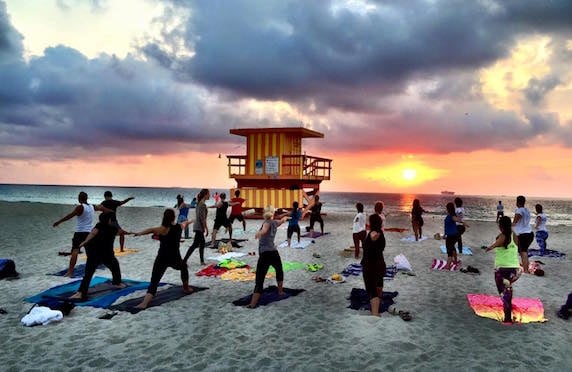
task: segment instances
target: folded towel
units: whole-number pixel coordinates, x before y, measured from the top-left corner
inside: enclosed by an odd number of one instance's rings
[[[22,325],[27,326],[46,325],[52,322],[59,321],[63,319],[63,312],[56,310],[51,310],[50,308],[41,306],[36,306],[31,309],[29,313],[24,316],[21,320]]]

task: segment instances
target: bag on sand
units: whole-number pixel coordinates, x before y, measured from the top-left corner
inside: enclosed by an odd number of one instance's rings
[[[19,275],[17,271],[16,272],[16,267],[14,261],[10,259],[0,259],[0,279],[9,278],[15,278]]]

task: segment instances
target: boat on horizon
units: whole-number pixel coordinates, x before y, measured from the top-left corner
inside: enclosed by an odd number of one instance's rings
[[[456,193],[453,191],[449,191],[445,190],[440,192],[442,193],[440,194],[445,195],[453,195]]]

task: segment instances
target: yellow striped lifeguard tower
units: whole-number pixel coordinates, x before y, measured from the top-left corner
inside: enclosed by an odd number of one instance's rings
[[[324,134],[302,127],[288,127],[286,128],[251,128],[231,129],[229,133],[246,137],[246,155],[227,155],[228,162],[229,178],[236,179],[237,187],[229,190],[232,198],[236,189],[240,189],[242,198],[247,199],[242,208],[256,211],[250,217],[258,217],[265,206],[272,205],[279,211],[283,209],[291,209],[293,201],[298,201],[300,206],[304,205],[304,195],[312,195],[319,191],[320,183],[324,180],[330,180],[332,160],[308,155],[302,151],[302,138],[324,138]]]

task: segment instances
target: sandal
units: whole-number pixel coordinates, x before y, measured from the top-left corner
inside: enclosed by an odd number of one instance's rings
[[[402,320],[407,321],[411,321],[412,319],[412,318],[411,314],[407,311],[399,311],[398,313]]]

